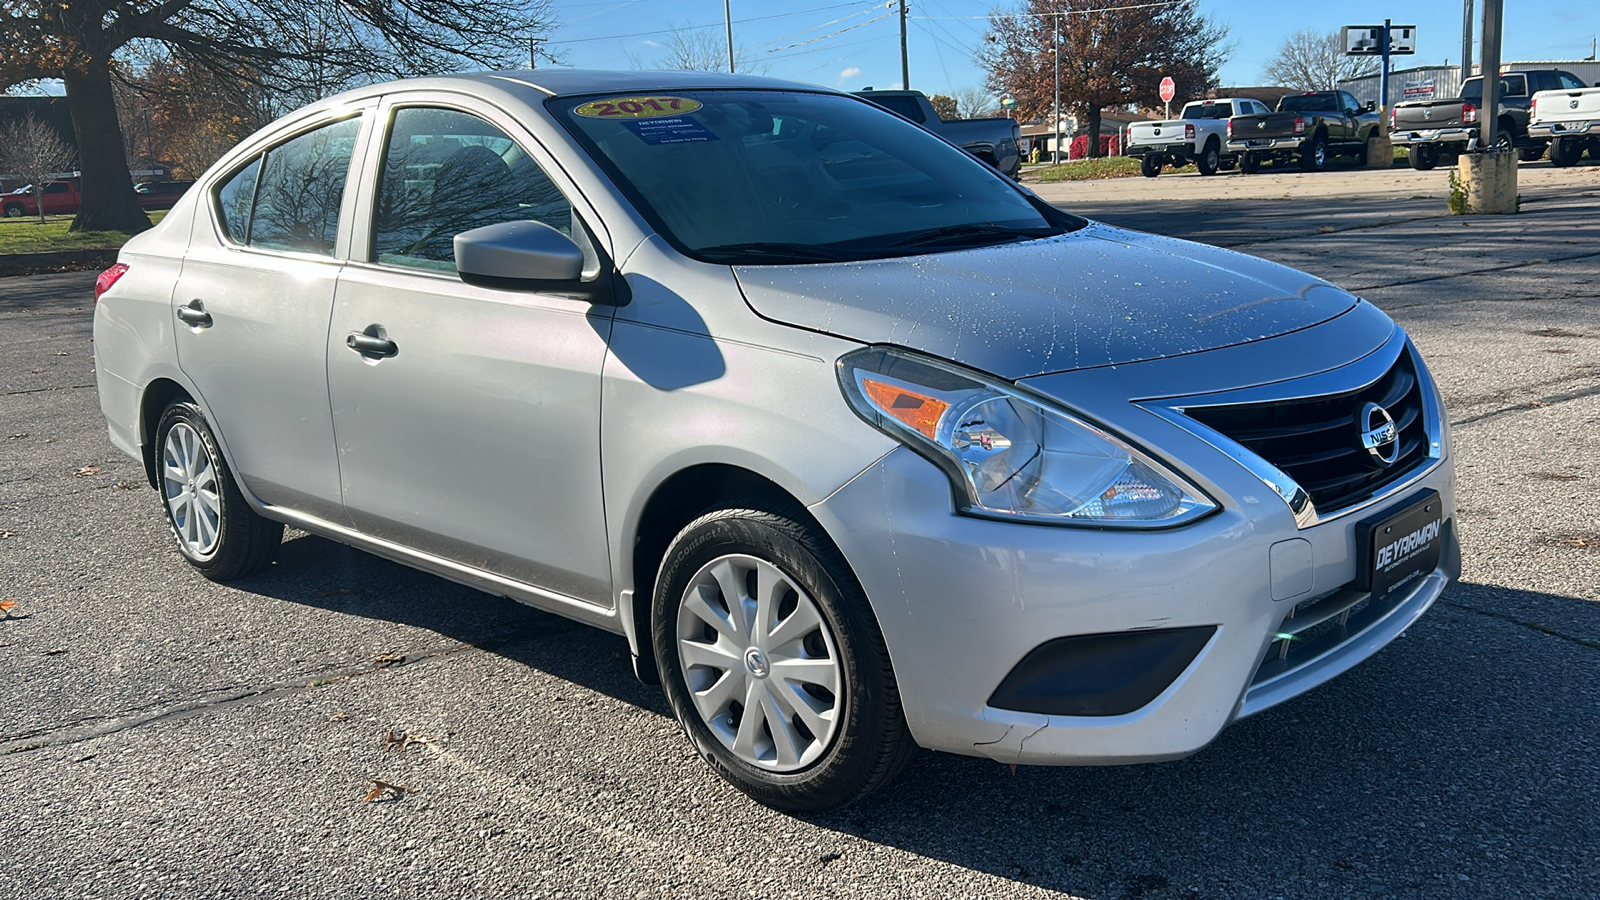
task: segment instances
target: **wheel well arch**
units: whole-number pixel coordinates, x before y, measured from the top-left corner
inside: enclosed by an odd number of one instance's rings
[[[1207,148],[1215,147],[1220,154],[1222,147],[1222,142],[1218,135],[1213,134],[1208,137],[1202,148],[1202,152]]]
[[[1514,137],[1522,135],[1523,130],[1518,125],[1517,120],[1512,116],[1503,112],[1498,118],[1497,127],[1501,130],[1505,131]]]
[[[710,510],[745,504],[781,512],[823,533],[820,525],[795,496],[773,481],[753,471],[735,465],[719,463],[704,463],[680,470],[658,484],[641,510],[632,540],[632,582],[631,625],[642,667],[654,668],[650,618],[657,572],[671,542],[688,523]]]
[[[187,390],[175,381],[165,378],[157,378],[147,385],[141,398],[138,430],[141,446],[141,453],[148,481],[152,488],[158,488],[156,461],[156,432],[162,412],[171,404],[180,400],[193,402],[193,398]]]

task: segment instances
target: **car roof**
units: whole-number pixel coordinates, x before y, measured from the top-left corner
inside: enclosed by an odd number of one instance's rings
[[[342,94],[330,101],[345,100],[413,88],[463,88],[479,86],[503,90],[532,89],[548,97],[572,96],[585,94],[708,89],[794,90],[833,93],[838,91],[818,85],[754,75],[713,72],[644,70],[621,71],[552,68],[533,70],[511,70],[436,76],[376,84]]]

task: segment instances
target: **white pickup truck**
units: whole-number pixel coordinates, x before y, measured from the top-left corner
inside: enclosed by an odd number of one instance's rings
[[[1564,167],[1576,164],[1586,150],[1592,160],[1600,161],[1600,84],[1592,88],[1546,90],[1537,92],[1530,101],[1529,137],[1549,141],[1549,157],[1553,166]]]
[[[1130,126],[1126,155],[1141,159],[1141,173],[1147,177],[1157,177],[1165,164],[1180,167],[1193,160],[1201,175],[1210,175],[1221,169],[1235,167],[1239,155],[1226,152],[1228,120],[1236,115],[1264,114],[1270,111],[1263,103],[1249,98],[1220,98],[1186,103],[1178,119],[1134,123]]]

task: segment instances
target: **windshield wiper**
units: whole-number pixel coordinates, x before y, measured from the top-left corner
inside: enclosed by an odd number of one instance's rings
[[[889,242],[882,246],[896,248],[920,246],[952,246],[972,243],[999,242],[1005,238],[1028,239],[1040,238],[1058,233],[1057,229],[1049,227],[1038,227],[1028,228],[981,223],[945,226],[916,232]]]
[[[778,242],[751,242],[699,248],[698,255],[704,258],[720,258],[720,261],[729,262],[734,260],[778,264],[795,260],[833,262],[861,259],[861,254],[844,250],[809,244]]]

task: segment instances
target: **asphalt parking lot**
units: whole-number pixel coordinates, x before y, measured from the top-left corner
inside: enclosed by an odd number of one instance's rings
[[[177,557],[141,468],[108,445],[94,389],[89,272],[0,280],[0,597],[16,600],[0,630],[0,898],[285,896],[306,898],[499,897],[1075,896],[1087,898],[1600,896],[1600,165],[1556,172],[1543,163],[1523,166],[1523,213],[1512,217],[1445,217],[1441,172],[1181,177],[1046,186],[1040,193],[1070,209],[1110,222],[1233,247],[1329,277],[1386,309],[1415,336],[1440,381],[1455,433],[1464,577],[1405,638],[1330,685],[1238,724],[1200,754],[1178,763],[1099,769],[1025,768],[924,753],[888,794],[834,814],[798,818],[757,806],[713,776],[682,739],[659,692],[632,679],[623,640],[293,531],[272,569],[226,588],[203,580]],[[1362,179],[1418,178],[1368,195]],[[397,787],[372,803],[373,778]]]

